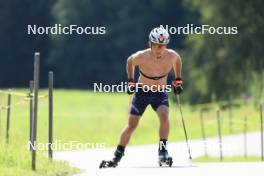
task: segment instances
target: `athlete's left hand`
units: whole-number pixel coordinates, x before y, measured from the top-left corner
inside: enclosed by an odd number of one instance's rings
[[[176,78],[176,79],[172,81],[172,82],[174,93],[178,95],[182,93],[183,89],[183,82],[181,78]]]

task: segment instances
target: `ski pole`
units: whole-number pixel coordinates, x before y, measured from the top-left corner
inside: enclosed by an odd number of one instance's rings
[[[186,144],[187,146],[189,157],[190,160],[192,160],[191,152],[189,144],[188,139],[186,128],[185,123],[183,116],[181,105],[180,96],[178,95],[176,95],[177,101],[180,111],[182,124],[184,131]]]

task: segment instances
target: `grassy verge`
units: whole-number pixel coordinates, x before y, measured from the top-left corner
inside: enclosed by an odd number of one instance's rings
[[[256,162],[260,161],[260,157],[258,156],[249,156],[245,158],[246,157],[240,156],[227,156],[225,157],[224,157],[222,162]],[[194,160],[196,162],[221,162],[219,158],[217,157],[206,157],[202,156],[204,157],[199,157]]]
[[[76,90],[55,90],[54,95],[54,141],[57,140],[63,143],[74,141],[82,143],[91,143],[90,147],[96,146],[96,143],[104,143],[106,147],[114,146],[118,141],[120,133],[127,121],[128,109],[130,98],[126,93],[94,93],[90,91]],[[37,164],[38,172],[30,172],[30,154],[26,148],[29,136],[29,109],[28,102],[24,102],[22,97],[12,96],[10,127],[10,142],[9,147],[5,145],[6,110],[0,111],[0,142],[1,146],[0,155],[0,174],[4,173],[8,175],[9,168],[17,175],[32,175],[36,174],[43,175],[68,175],[76,170],[69,167],[66,163],[60,162],[51,163],[38,152]],[[130,144],[142,144],[157,143],[159,136],[158,137],[159,122],[155,113],[149,106],[142,117],[138,128],[131,139]],[[243,105],[232,110],[233,116],[233,134],[242,132],[244,127],[243,123],[244,115],[248,114],[248,131],[255,131],[259,129],[259,115],[257,106],[249,103],[247,106]],[[200,116],[199,106],[192,107],[184,104],[183,109],[183,113],[186,123],[189,139],[196,139],[201,137]],[[43,143],[47,143],[48,139],[48,101],[46,97],[39,100],[38,126],[37,141]],[[170,121],[171,125],[170,136],[170,141],[177,141],[184,140],[184,135],[180,119],[180,113],[177,104],[170,100]],[[214,109],[204,113],[206,137],[212,137],[217,135],[216,116]],[[229,112],[225,110],[221,112],[221,122],[223,135],[229,135]],[[6,94],[0,94],[0,105],[5,107],[7,99]],[[47,90],[40,90],[41,95],[47,94]],[[24,89],[19,89],[18,92],[28,92]],[[217,104],[212,104],[213,107],[217,107]]]
[[[54,140],[59,140],[63,142],[76,141],[83,143],[104,143],[108,146],[114,146],[118,140],[120,133],[127,121],[129,95],[122,93],[94,93],[89,91],[73,90],[55,90],[54,95]],[[159,120],[149,105],[141,119],[140,123],[131,140],[130,144],[139,144],[156,143],[158,138]],[[24,141],[28,141],[29,131],[29,116],[28,103],[14,106],[11,111],[11,116],[10,139],[11,142],[18,137]],[[246,113],[248,117],[248,131],[255,131],[259,130],[259,113],[257,107],[251,103],[246,106],[244,105],[232,109],[233,118],[233,133],[238,133],[242,132],[244,127],[243,120]],[[199,106],[193,107],[184,104],[183,109],[183,114],[185,119],[188,132],[190,138],[195,139],[201,137],[200,116]],[[170,101],[170,120],[171,126],[170,137],[170,141],[175,141],[184,140],[184,135],[180,119],[180,113],[178,107],[174,102]],[[38,142],[48,142],[48,104],[47,99],[40,99],[39,104],[38,129]],[[215,108],[217,105],[216,103],[211,105],[213,109],[204,113],[205,125],[205,132],[207,137],[217,136],[217,128]],[[229,113],[227,109],[221,112],[221,122],[223,135],[229,135]],[[6,122],[6,112],[1,112],[1,127],[0,131],[3,135],[5,133],[3,128]],[[6,105],[6,97],[0,94],[0,105]],[[21,100],[15,96],[11,101],[14,105]],[[47,90],[42,90],[40,94],[46,94]],[[24,92],[26,90],[18,90]]]
[[[31,156],[30,152],[26,150],[26,144],[21,146],[22,143],[19,141],[9,145],[5,144],[0,144],[0,175],[3,176],[25,175],[30,176],[65,176],[72,175],[79,172],[79,170],[75,168],[69,166],[69,164],[65,162],[61,161],[54,161],[50,162],[48,158],[43,156],[42,152],[37,153],[37,160],[36,164],[37,170],[32,172],[31,167]]]

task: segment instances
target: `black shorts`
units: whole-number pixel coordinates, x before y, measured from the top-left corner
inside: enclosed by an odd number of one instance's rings
[[[141,89],[137,89],[139,90],[134,94],[132,102],[130,108],[130,114],[141,116],[144,112],[147,106],[150,104],[153,109],[154,110],[156,111],[159,106],[164,105],[168,107],[169,107],[168,96],[166,92],[153,92],[151,91],[145,92]]]

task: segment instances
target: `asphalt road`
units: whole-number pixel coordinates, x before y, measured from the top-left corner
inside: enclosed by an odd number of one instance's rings
[[[117,168],[98,169],[101,160],[110,159],[113,157],[114,148],[98,149],[79,151],[56,152],[53,158],[60,160],[66,160],[72,165],[81,169],[81,173],[77,176],[113,176],[134,175],[169,176],[173,176],[177,175],[182,176],[186,175],[191,176],[222,176],[227,175],[250,176],[263,176],[264,170],[264,162],[222,163],[200,163],[190,162],[188,159],[188,154],[185,142],[169,143],[169,153],[173,158],[174,162],[172,167],[159,167],[157,153],[157,145],[128,146],[125,155]],[[222,143],[224,156],[239,155],[243,155],[244,149],[243,134],[239,135],[234,135],[223,137],[223,141]],[[248,133],[247,138],[247,151],[248,155],[256,155],[260,156],[261,152],[260,141],[260,133]],[[200,156],[204,154],[204,143],[200,140],[191,140],[190,142],[191,150],[193,158]],[[219,147],[217,138],[211,138],[207,140],[207,151],[210,156],[219,156]]]

